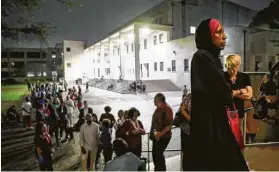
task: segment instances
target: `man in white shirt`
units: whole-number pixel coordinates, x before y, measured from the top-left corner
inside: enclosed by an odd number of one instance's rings
[[[82,156],[81,154],[82,160],[82,166],[84,171],[86,171],[91,170],[89,171],[95,170],[95,161],[98,148],[99,143],[100,145],[99,131],[99,127],[96,123],[92,122],[92,115],[90,114],[86,114],[86,122],[81,126],[80,131],[80,144],[81,150]],[[88,158],[90,155],[90,169],[88,169]]]
[[[104,171],[138,171],[139,168],[141,163],[140,160],[137,156],[130,152],[128,152],[128,146],[126,142],[122,139],[121,138],[117,138],[113,143],[113,149],[116,155],[116,157],[112,160],[108,162],[105,166]]]
[[[70,127],[72,127],[73,121],[73,119],[71,118],[73,118],[74,104],[73,100],[69,98],[71,97],[68,95],[67,95],[66,99],[65,104],[67,111],[67,115],[70,122]]]
[[[23,124],[24,129],[26,124],[27,124],[29,128],[29,129],[33,129],[32,124],[31,118],[32,112],[32,106],[30,100],[29,96],[28,98],[27,96],[25,99],[25,102],[23,102],[22,107]]]

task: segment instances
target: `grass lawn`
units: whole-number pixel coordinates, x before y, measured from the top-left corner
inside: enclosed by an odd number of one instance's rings
[[[9,85],[1,86],[1,110],[2,112],[7,110],[10,106],[14,104],[14,105],[18,106],[15,108],[20,109],[21,104],[24,97],[25,96],[29,94],[26,84],[18,84],[16,85]]]

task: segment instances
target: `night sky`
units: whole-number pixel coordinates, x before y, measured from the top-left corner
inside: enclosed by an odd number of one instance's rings
[[[29,18],[35,21],[45,21],[57,26],[56,30],[51,35],[49,38],[50,47],[64,40],[86,40],[90,44],[105,36],[109,32],[127,22],[163,0],[77,0],[81,5],[69,10],[66,6],[59,3],[55,0],[44,0],[40,9],[31,13],[28,13]],[[269,5],[271,0],[229,0],[231,1],[251,8],[255,10],[259,10]],[[20,41],[22,43],[15,45],[21,47],[39,47],[37,42],[32,43],[24,41]],[[11,46],[10,42],[8,46]]]

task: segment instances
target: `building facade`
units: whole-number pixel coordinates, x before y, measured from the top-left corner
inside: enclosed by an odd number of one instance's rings
[[[15,78],[36,77],[48,79],[55,79],[59,76],[53,71],[57,71],[60,64],[57,59],[56,48],[48,48],[6,48],[2,49],[1,54],[1,72],[2,78],[10,78],[8,77]]]
[[[83,56],[81,52],[69,58],[65,56],[65,60],[68,59],[66,63],[76,64],[77,66],[73,67],[71,72],[65,68],[65,77],[73,80],[84,75],[93,78],[119,79],[120,75],[125,80],[170,80],[181,88],[185,85],[190,85],[190,66],[192,57],[196,50],[194,36],[196,28],[201,21],[208,18],[216,18],[220,20],[225,27],[225,31],[228,37],[226,49],[221,52],[221,58],[224,63],[227,54],[238,54],[242,57],[242,71],[261,72],[267,72],[270,67],[277,61],[278,55],[278,32],[266,31],[247,27],[256,12],[228,1],[216,0],[191,0],[187,1],[181,0],[166,0],[112,32],[92,45],[88,46],[84,51]],[[77,45],[78,51],[82,51],[82,45]]]
[[[82,69],[88,67],[86,66],[82,66],[81,62],[84,54],[84,51],[86,47],[86,42],[84,41],[77,41],[65,40],[61,43],[63,44],[57,44],[57,47],[59,47],[59,57],[61,57],[63,64],[64,74],[63,78],[65,78],[68,82],[68,80],[72,81],[82,77],[84,73],[83,74]]]

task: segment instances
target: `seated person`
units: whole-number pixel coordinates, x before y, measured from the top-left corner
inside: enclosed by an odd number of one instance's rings
[[[139,158],[137,156],[130,152],[128,152],[128,146],[126,142],[122,139],[121,138],[117,138],[113,143],[113,151],[115,152],[116,156],[115,158],[107,163],[104,168],[104,171],[137,171],[139,168],[141,163]]]
[[[18,112],[16,111],[16,107],[17,106],[13,105],[7,110],[6,120],[8,121],[15,120],[19,123],[20,123],[20,116]]]
[[[144,93],[146,90],[146,85],[143,85],[142,90]]]

